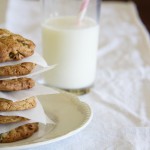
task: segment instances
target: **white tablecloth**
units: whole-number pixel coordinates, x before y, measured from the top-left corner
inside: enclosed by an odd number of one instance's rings
[[[150,65],[150,42],[148,33],[138,17],[136,8],[133,3],[119,2],[102,3],[102,8],[100,26],[100,41],[98,55],[97,74],[94,86],[89,94],[80,97],[82,101],[84,101],[90,105],[93,111],[93,118],[90,124],[83,130],[79,133],[73,136],[55,143],[34,148],[31,150],[99,150],[150,150]],[[39,50],[40,46],[40,17],[37,16],[40,15],[39,1],[24,1],[16,0],[15,2],[11,1],[9,5],[9,10],[7,14],[7,27],[11,30],[22,34],[34,40]],[[22,4],[21,8],[16,6]]]

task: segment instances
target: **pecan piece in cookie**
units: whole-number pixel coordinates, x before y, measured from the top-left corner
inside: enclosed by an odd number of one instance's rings
[[[29,123],[31,124],[26,124],[22,126],[16,128],[8,132],[0,134],[0,143],[8,143],[18,141],[24,139],[25,139],[31,136],[36,132],[37,132],[39,127],[38,128],[38,123]]]
[[[32,41],[25,38],[20,35],[12,33],[9,31],[5,29],[0,29],[0,62],[3,62],[15,60],[20,60],[27,57],[31,56],[34,52],[35,45]]]
[[[29,78],[19,78],[15,79],[5,80],[0,80],[0,91],[8,91],[6,92],[13,91],[17,91],[22,90],[29,89],[33,87],[34,87],[35,83],[35,81],[33,79]]]
[[[15,65],[7,66],[0,67],[0,76],[18,76],[30,74],[35,67],[37,65],[31,62],[25,62],[20,64]]]

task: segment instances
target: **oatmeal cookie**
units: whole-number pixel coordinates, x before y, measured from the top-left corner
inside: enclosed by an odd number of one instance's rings
[[[0,124],[14,123],[19,122],[26,121],[30,119],[28,119],[23,117],[17,116],[4,116],[0,115]]]
[[[22,59],[30,56],[34,53],[35,45],[32,41],[25,38],[20,35],[16,34],[13,33],[5,29],[0,29],[0,62],[3,62],[15,60],[20,60]]]
[[[11,91],[17,91],[22,90],[29,89],[33,87],[34,87],[35,83],[35,81],[33,79],[29,78],[19,78],[15,79],[5,80],[0,80],[0,91],[8,91],[6,92]]]
[[[32,72],[32,71],[35,67],[37,65],[31,62],[26,62],[19,64],[15,65],[7,66],[0,67],[0,76],[17,76],[26,75]]]
[[[9,143],[17,141],[24,139],[25,139],[31,136],[37,131],[38,131],[38,123],[29,123],[31,124],[27,124],[16,128],[8,132],[0,134],[0,143]]]
[[[36,107],[36,102],[35,97],[29,97],[31,98],[27,98],[27,99],[14,102],[12,102],[12,101],[1,98],[0,99],[0,111],[18,111],[31,109]]]

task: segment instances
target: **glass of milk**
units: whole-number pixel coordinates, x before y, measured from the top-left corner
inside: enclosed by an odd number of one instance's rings
[[[100,2],[100,0],[90,0],[89,5],[86,11],[86,13],[82,20],[79,23],[79,10],[81,5],[83,1],[81,0],[43,0],[43,12],[42,33],[42,37],[43,55],[46,60],[48,64],[58,64],[54,69],[47,72],[44,75],[45,82],[47,85],[65,90],[75,93],[79,95],[83,94],[89,91],[89,90],[94,83],[95,76],[96,70],[96,55],[98,47],[99,29]]]

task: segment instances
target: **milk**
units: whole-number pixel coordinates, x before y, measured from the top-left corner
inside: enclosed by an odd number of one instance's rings
[[[50,71],[45,74],[45,78],[46,84],[48,84],[52,86],[64,89],[80,89],[88,87],[92,85],[94,81],[96,68],[96,55],[98,44],[98,27],[94,21],[95,20],[93,20],[89,18],[85,18],[80,25],[77,21],[76,17],[60,17],[52,19],[46,21],[42,26],[43,53],[44,58],[45,58],[49,65],[50,64],[57,64],[56,68]]]

